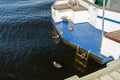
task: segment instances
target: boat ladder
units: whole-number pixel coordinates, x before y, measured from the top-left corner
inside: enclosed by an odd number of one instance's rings
[[[84,50],[79,48],[79,47],[78,45],[77,50],[74,61],[74,65],[79,71],[84,72],[87,66],[89,56],[89,52],[84,51]]]

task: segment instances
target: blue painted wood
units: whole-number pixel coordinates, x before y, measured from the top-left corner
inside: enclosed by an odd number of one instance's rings
[[[100,47],[101,39],[102,31],[98,29],[97,29],[93,26],[90,24],[86,22],[86,23],[73,24],[72,22],[68,23],[69,22],[57,22],[59,23],[55,23],[55,26],[59,33],[60,32],[61,32],[62,30],[63,34],[61,34],[61,37],[65,40],[77,46],[81,46],[79,47],[87,51],[89,51],[94,55],[102,59],[103,63],[102,61],[103,64],[107,62],[112,60],[114,58],[109,57],[109,58],[101,54],[100,53]],[[69,25],[70,26],[72,25],[74,30],[70,31],[69,29]]]

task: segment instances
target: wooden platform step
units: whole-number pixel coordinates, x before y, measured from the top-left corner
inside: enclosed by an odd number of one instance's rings
[[[110,32],[105,34],[105,37],[115,41],[120,43],[120,30],[118,30],[116,31]]]

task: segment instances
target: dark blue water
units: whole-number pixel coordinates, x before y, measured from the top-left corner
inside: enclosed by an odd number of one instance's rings
[[[61,43],[57,45],[54,44],[54,40],[52,38],[52,34],[53,30],[51,26],[52,26],[50,19],[51,12],[50,11],[50,6],[53,4],[54,0],[0,0],[0,80],[63,80],[63,79],[74,75],[77,74],[81,76],[85,75],[99,68],[98,64],[91,60],[89,64],[93,64],[87,69],[85,73],[81,73],[75,69],[72,65],[72,63],[74,56],[75,50],[74,50],[68,46],[67,46],[62,43]],[[64,68],[60,69],[56,69],[51,63],[55,60],[62,64]],[[94,70],[89,70],[92,68]]]

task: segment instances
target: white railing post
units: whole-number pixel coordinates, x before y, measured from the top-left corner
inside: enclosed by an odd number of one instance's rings
[[[101,51],[102,45],[104,33],[104,22],[105,10],[105,5],[106,1],[104,0],[103,1],[103,12],[102,25],[102,33],[101,40],[100,49],[100,53]]]

